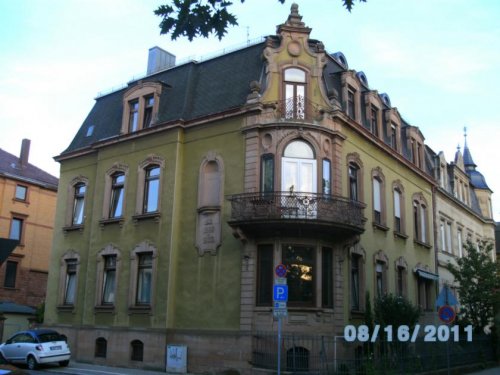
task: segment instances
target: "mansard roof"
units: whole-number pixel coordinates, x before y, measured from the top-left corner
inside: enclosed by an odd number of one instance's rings
[[[246,103],[252,81],[260,82],[262,88],[260,93],[265,92],[266,78],[266,62],[262,55],[267,45],[278,49],[285,32],[295,31],[308,36],[310,31],[301,20],[297,6],[292,4],[290,16],[285,24],[278,26],[278,35],[267,36],[266,41],[202,62],[192,62],[177,66],[146,77],[141,80],[130,82],[128,88],[97,98],[93,108],[69,146],[61,156],[89,148],[95,143],[106,140],[117,139],[123,134],[124,94],[135,85],[151,82],[162,85],[156,124],[164,125],[188,122],[239,109]],[[368,130],[370,126],[367,113],[367,96],[375,99],[381,112],[390,113],[400,124],[400,154],[410,162],[413,156],[410,148],[410,131],[421,136],[421,143],[425,140],[418,128],[410,125],[401,116],[397,108],[392,106],[388,95],[369,88],[366,73],[349,70],[346,58],[341,52],[332,54],[327,54],[326,63],[323,69],[323,84],[328,98],[334,102],[331,107],[335,110],[347,107],[342,101],[347,99],[342,97],[342,77],[348,71],[359,84],[361,96],[360,108],[361,114],[360,124]],[[391,145],[391,134],[384,118],[379,139],[387,145]],[[323,42],[307,38],[310,50],[320,54],[324,52]],[[425,155],[422,169],[426,174],[432,175],[432,165],[429,161],[429,155]]]
[[[470,168],[474,168],[477,166],[474,162],[471,155],[469,148],[466,141],[465,140],[464,151],[463,156],[464,166],[467,170],[468,166]]]
[[[485,177],[480,172],[476,170],[477,165],[473,161],[469,148],[467,144],[467,140],[465,138],[464,148],[463,161],[466,172],[469,176],[471,183],[475,188],[481,189],[485,189],[492,190],[488,186],[486,182]]]
[[[51,190],[57,190],[58,183],[59,179],[53,176],[32,164],[28,163],[23,166],[21,165],[20,158],[0,148],[0,176],[2,176],[26,182],[31,184],[38,185]]]
[[[94,106],[71,143],[62,155],[91,146],[93,143],[120,136],[123,110],[123,95],[126,90],[143,82],[155,82],[163,85],[158,114],[158,123],[165,123],[178,121],[185,122],[236,109],[246,103],[247,96],[250,92],[250,81],[260,81],[262,74],[263,62],[261,58],[265,43],[260,43],[208,60],[201,62],[192,61],[146,77],[141,80],[130,82],[127,88],[97,98]],[[93,126],[92,134],[87,137],[89,126]]]

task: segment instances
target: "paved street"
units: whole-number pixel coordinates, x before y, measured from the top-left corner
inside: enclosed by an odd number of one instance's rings
[[[69,367],[61,367],[57,365],[46,365],[35,371],[30,371],[24,368],[26,374],[33,375],[45,375],[49,374],[60,375],[64,374],[71,375],[96,375],[100,374],[109,375],[157,375],[161,374],[163,375],[167,374],[166,372],[156,371],[149,371],[137,369],[102,366],[71,361]]]

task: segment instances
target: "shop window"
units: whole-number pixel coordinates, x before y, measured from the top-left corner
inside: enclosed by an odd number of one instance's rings
[[[329,247],[319,247],[311,245],[288,243],[279,247],[279,257],[277,262],[285,265],[287,269],[288,299],[288,307],[302,307],[333,308],[334,302],[334,276],[333,249]],[[271,306],[273,301],[273,294],[274,274],[276,265],[274,255],[276,246],[272,244],[259,244],[257,248],[256,297],[256,306]],[[319,274],[316,266],[320,268]],[[319,255],[319,264],[317,258]]]

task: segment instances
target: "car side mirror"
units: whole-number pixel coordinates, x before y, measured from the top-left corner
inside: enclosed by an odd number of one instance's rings
[[[6,341],[5,344],[11,344],[12,343],[12,339],[11,341],[10,339]]]

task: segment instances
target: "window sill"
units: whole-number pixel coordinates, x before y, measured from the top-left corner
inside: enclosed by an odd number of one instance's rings
[[[389,229],[390,228],[380,223],[374,222],[372,222],[373,228],[376,229],[381,230],[387,232]]]
[[[422,242],[416,239],[414,239],[414,243],[423,247],[428,248],[426,249],[431,249],[432,247],[433,246],[427,243]]]
[[[394,237],[397,237],[405,240],[408,239],[408,235],[405,234],[397,231],[392,232],[394,233]]]
[[[139,214],[132,216],[134,223],[136,223],[140,221],[151,220],[153,220],[158,223],[161,217],[161,213],[157,211],[155,212]]]
[[[98,220],[101,227],[103,227],[107,225],[118,224],[119,224],[120,227],[122,227],[124,222],[124,218],[122,217],[119,217],[115,218],[111,218]]]
[[[27,207],[30,203],[29,201],[25,199],[23,200],[24,199],[13,198],[12,201],[16,203],[16,202],[18,203],[22,203],[26,205]]]
[[[287,308],[288,312],[292,313],[296,312],[317,313],[315,314],[326,313],[331,313],[335,310],[334,309],[333,307],[314,307],[302,306],[304,307],[298,306],[287,306]],[[262,312],[270,313],[274,312],[272,306],[258,306],[254,307],[254,312]]]
[[[129,309],[129,315],[132,314],[151,314],[152,312],[152,308],[150,305],[146,305],[144,306],[130,306]]]
[[[63,312],[73,312],[75,307],[75,305],[58,305],[57,308],[58,311]]]
[[[363,319],[365,314],[366,313],[362,310],[351,310],[350,313],[352,319]]]
[[[64,233],[75,231],[83,231],[84,227],[84,225],[82,224],[80,225],[74,225],[66,226],[62,228]]]
[[[115,306],[113,305],[98,305],[94,307],[95,312],[98,313],[114,313],[115,309]]]

